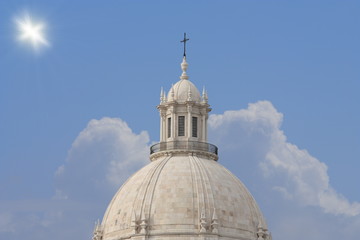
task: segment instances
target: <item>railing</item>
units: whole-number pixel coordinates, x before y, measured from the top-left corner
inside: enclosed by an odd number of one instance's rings
[[[163,142],[155,144],[154,145],[150,147],[150,154],[156,153],[157,152],[171,150],[192,150],[203,151],[213,153],[213,154],[218,155],[218,150],[217,146],[214,145],[209,143],[194,141],[172,141],[170,142]]]

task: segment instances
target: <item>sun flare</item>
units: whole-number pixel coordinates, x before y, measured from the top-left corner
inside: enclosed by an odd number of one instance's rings
[[[16,21],[18,32],[19,32],[18,39],[23,42],[31,45],[34,49],[38,49],[41,46],[49,46],[49,43],[45,35],[45,23],[41,22],[37,22],[32,19],[29,14],[26,14],[20,18],[17,18]]]

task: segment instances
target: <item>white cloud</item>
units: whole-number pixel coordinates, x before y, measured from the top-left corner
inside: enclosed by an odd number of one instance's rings
[[[297,199],[302,205],[321,207],[326,213],[339,214],[350,216],[355,216],[360,214],[360,203],[357,202],[351,203],[343,196],[335,191],[329,184],[329,178],[326,164],[313,157],[305,150],[301,150],[295,145],[288,142],[285,135],[281,129],[283,115],[277,111],[269,101],[260,101],[256,103],[249,104],[248,109],[244,109],[236,111],[227,111],[223,114],[219,115],[211,115],[209,119],[209,128],[216,141],[221,143],[228,149],[240,149],[248,152],[248,156],[252,154],[252,158],[257,160],[260,167],[264,175],[273,180],[276,184],[274,189],[281,192],[287,199]]]
[[[148,156],[149,156],[149,135],[144,131],[139,134],[134,133],[122,119],[105,117],[99,120],[94,119],[90,121],[85,129],[78,135],[69,151],[67,160],[65,164],[59,167],[55,174],[58,184],[58,188],[62,195],[71,198],[82,198],[107,193],[104,195],[112,194],[133,172],[149,162]]]
[[[58,188],[62,195],[79,199],[104,193],[106,197],[114,192],[134,171],[139,169],[145,164],[149,162],[148,156],[149,156],[149,135],[144,131],[139,134],[134,133],[124,121],[118,118],[113,118],[105,117],[99,120],[94,119],[90,121],[86,127],[77,137],[73,143],[69,151],[67,160],[65,165],[59,167],[55,174],[58,184]]]
[[[286,199],[293,199],[293,195],[289,193],[287,189],[283,187],[278,186],[274,186],[272,189],[281,193],[285,198]]]
[[[99,120],[91,120],[75,139],[69,151],[66,161],[54,172],[55,182],[54,196],[48,199],[29,199],[22,201],[0,201],[0,238],[12,240],[25,238],[41,240],[50,238],[55,240],[66,239],[91,239],[94,221],[103,215],[107,205],[119,186],[134,172],[149,162],[149,138],[147,132],[134,133],[128,125],[122,119],[105,117]]]
[[[26,200],[20,200],[4,201],[0,202],[0,239],[20,239],[27,235],[33,235],[34,238],[26,237],[29,239],[48,239],[48,237],[44,238],[41,233],[56,229],[60,221],[62,221],[63,213],[58,201],[45,199],[40,199],[32,200],[28,199]]]

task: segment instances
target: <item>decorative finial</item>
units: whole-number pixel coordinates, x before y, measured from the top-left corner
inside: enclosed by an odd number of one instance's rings
[[[141,220],[139,225],[140,227],[140,232],[138,233],[142,234],[146,234],[147,232],[147,227],[148,225],[147,220],[145,214],[145,208],[142,208],[141,215]]]
[[[161,87],[160,98],[160,103],[163,103],[163,87]]]
[[[186,33],[184,33],[184,39],[179,42],[185,43],[184,44],[184,54],[183,55],[185,59],[186,57],[186,42],[191,39],[186,38]]]
[[[192,101],[192,95],[190,86],[189,85],[188,92],[188,96],[187,101]]]
[[[202,97],[202,102],[205,102],[205,86],[203,86]]]
[[[213,213],[211,227],[212,225],[212,233],[213,233],[217,234],[218,232],[218,227],[219,223],[218,222],[218,218],[216,214],[216,210],[214,207],[214,211]]]
[[[181,76],[180,77],[181,80],[188,80],[189,78],[186,72],[188,67],[188,63],[186,61],[186,57],[183,57],[183,62],[182,60],[181,67],[182,71],[183,71]]]
[[[173,83],[170,91],[170,100],[167,101],[173,101],[174,99],[175,94],[174,90],[174,86]]]
[[[146,234],[147,232],[147,227],[148,225],[146,220],[145,217],[142,217],[142,219],[140,225],[140,234]]]
[[[205,87],[203,87],[202,98],[202,102],[204,103],[208,103],[208,99],[207,92],[205,89]]]
[[[99,220],[98,219],[96,223],[95,221],[95,226],[93,234],[93,236],[92,240],[101,240],[102,238],[103,233],[102,228],[102,227]]]
[[[164,90],[163,92],[163,102],[165,103],[167,100],[166,95]]]
[[[271,240],[271,234],[269,237],[269,234],[267,230],[268,229],[265,229],[262,222],[259,222],[258,226],[257,237],[258,237],[257,240]]]
[[[205,208],[202,208],[200,216],[200,233],[206,233],[206,226],[207,222],[206,221]]]
[[[160,98],[160,104],[161,104],[166,102],[166,98],[165,93],[163,89],[163,87],[161,87]]]

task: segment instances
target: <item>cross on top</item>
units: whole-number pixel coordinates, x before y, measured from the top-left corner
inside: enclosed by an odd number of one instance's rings
[[[186,57],[186,42],[190,39],[186,38],[186,33],[184,33],[184,39],[179,42],[185,43],[184,44],[184,57]]]

